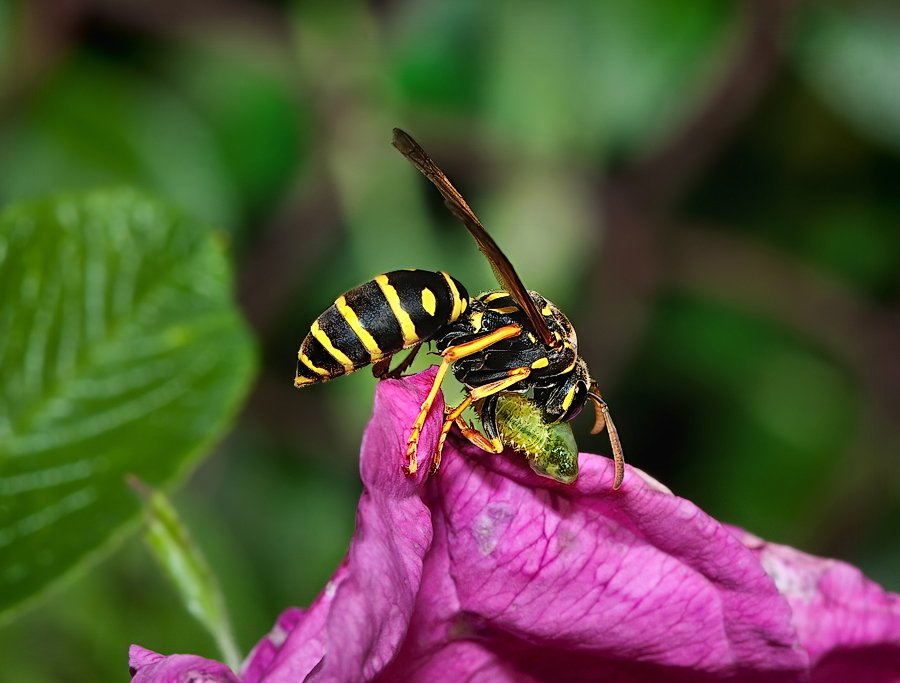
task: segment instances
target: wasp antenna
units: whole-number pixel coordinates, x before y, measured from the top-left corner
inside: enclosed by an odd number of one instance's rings
[[[595,393],[593,390],[588,393],[588,396],[594,404],[595,412],[595,422],[591,430],[591,434],[594,435],[599,434],[605,428],[606,422],[603,407],[606,405],[599,393]]]
[[[597,434],[605,427],[607,431],[614,458],[615,468],[615,474],[613,486],[614,491],[621,487],[624,477],[624,454],[618,434],[607,405],[599,393],[592,390],[588,392],[588,397],[595,403],[596,419],[592,434]]]

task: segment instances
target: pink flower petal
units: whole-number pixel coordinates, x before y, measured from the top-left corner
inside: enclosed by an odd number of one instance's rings
[[[769,544],[722,524],[631,468],[620,491],[612,491],[613,467],[609,459],[581,454],[579,481],[569,487],[535,475],[519,454],[487,455],[453,434],[447,442],[440,474],[426,480],[427,458],[421,458],[422,471],[412,479],[401,474],[408,432],[434,377],[434,369],[414,377],[379,383],[373,416],[363,442],[360,467],[364,485],[354,538],[344,562],[309,610],[288,609],[248,658],[241,678],[245,682],[393,680],[542,681],[798,681],[864,680],[900,681],[900,597],[888,594],[847,565]],[[438,400],[424,428],[419,447],[420,457],[433,451],[440,426],[443,404]],[[172,660],[135,648],[132,658],[148,670]],[[143,681],[170,681],[148,675]]]
[[[739,529],[733,532],[753,552],[792,608],[793,619],[801,644],[809,654],[813,670],[813,680],[900,680],[900,596],[888,593],[867,578],[857,569],[843,562],[816,557],[783,545],[768,543]]]
[[[282,651],[285,641],[302,621],[308,633],[307,652],[294,652],[291,661],[283,666],[293,666],[298,680],[310,672],[321,659],[322,646],[318,636],[324,617],[327,612],[327,598],[319,598],[308,611],[293,607],[286,609],[278,618],[275,625],[270,631],[255,647],[248,657],[242,672],[242,681],[249,682],[260,681]],[[332,592],[326,587],[325,596]],[[337,577],[328,584],[333,584]]]
[[[432,542],[431,513],[420,496],[429,458],[424,458],[418,476],[409,478],[402,473],[408,434],[436,373],[434,369],[402,381],[386,381],[379,384],[372,420],[362,441],[361,470],[364,489],[358,508],[356,532],[345,561],[319,598],[284,640],[281,649],[264,668],[258,665],[259,650],[248,662],[245,671],[246,683],[296,681],[315,671],[317,680],[346,680],[371,679],[392,660],[405,637],[420,588],[424,557]],[[422,432],[420,453],[431,454],[441,427],[443,400],[437,399]]]
[[[564,660],[567,680],[596,680],[598,670],[625,680],[680,680],[686,670],[694,680],[703,673],[713,678],[766,676],[766,680],[793,680],[806,668],[807,656],[798,646],[789,608],[752,554],[730,532],[687,501],[651,488],[639,477],[629,476],[620,492],[612,491],[612,462],[602,457],[581,455],[581,478],[571,487],[534,476],[517,456],[487,457],[471,447],[454,443],[454,451],[430,492],[435,514],[435,542],[428,557],[423,592],[414,620],[422,623],[416,639],[408,642],[391,672],[393,678],[412,677],[422,665],[421,681],[433,676],[429,660],[441,649],[468,638],[483,645],[514,670],[526,671],[542,680],[553,678]]]
[[[194,655],[181,654],[164,656],[136,645],[132,645],[129,650],[129,665],[133,683],[238,683],[238,678],[223,664]]]

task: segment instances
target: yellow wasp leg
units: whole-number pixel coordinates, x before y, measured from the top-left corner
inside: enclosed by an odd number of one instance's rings
[[[522,327],[512,324],[501,327],[496,330],[477,339],[447,348],[442,354],[442,362],[438,370],[432,386],[421,406],[420,412],[413,425],[407,444],[407,453],[408,463],[402,467],[407,474],[414,474],[417,470],[417,447],[420,434],[437,393],[450,366],[455,361],[478,352],[500,341],[517,336],[521,333]]]
[[[440,465],[443,445],[451,427],[473,401],[482,399],[503,390],[524,379],[530,374],[530,368],[524,367],[510,370],[507,377],[485,385],[474,388],[469,394],[464,401],[446,415],[437,447],[432,461],[431,474],[436,473]],[[494,447],[494,443],[479,434],[490,447]],[[496,440],[500,450],[488,451],[498,453],[502,451],[502,444]]]
[[[468,424],[460,415],[455,419],[455,423],[464,437],[471,443],[482,450],[489,453],[496,454],[501,453],[503,449],[503,445],[499,438],[489,439],[483,434],[473,427]]]

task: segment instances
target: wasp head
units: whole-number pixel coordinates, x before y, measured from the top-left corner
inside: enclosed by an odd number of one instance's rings
[[[535,386],[534,400],[542,409],[545,421],[549,424],[560,422],[567,422],[575,418],[581,411],[589,396],[590,388],[593,383],[588,370],[586,362],[578,357],[572,370],[559,377],[553,378],[553,382],[543,386]]]

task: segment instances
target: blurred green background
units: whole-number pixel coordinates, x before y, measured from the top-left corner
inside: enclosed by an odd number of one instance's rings
[[[487,263],[427,185],[389,145],[391,126],[409,129],[441,164],[506,251],[526,283],[560,304],[577,327],[581,349],[610,405],[630,464],[645,470],[717,517],[775,541],[851,561],[890,589],[900,588],[900,201],[900,10],[894,2],[808,3],[775,0],[675,3],[630,0],[548,3],[421,2],[255,3],[248,0],[0,2],[0,204],[123,184],[151,194],[214,231],[234,269],[237,300],[258,344],[258,369],[240,411],[220,430],[224,436],[176,492],[174,500],[222,582],[242,649],[247,652],[285,606],[309,604],[340,561],[354,526],[358,443],[370,409],[374,379],[366,372],[302,392],[292,389],[296,350],[310,323],[338,294],[380,272],[405,267],[449,270],[473,292],[495,287]],[[126,679],[127,644],[217,656],[212,640],[186,613],[140,540],[132,534],[109,555],[0,628],[3,679],[40,682]],[[591,438],[587,417],[575,426],[582,449],[607,453],[606,437]],[[199,358],[217,350],[215,337],[196,349]],[[13,562],[0,546],[0,565]]]

